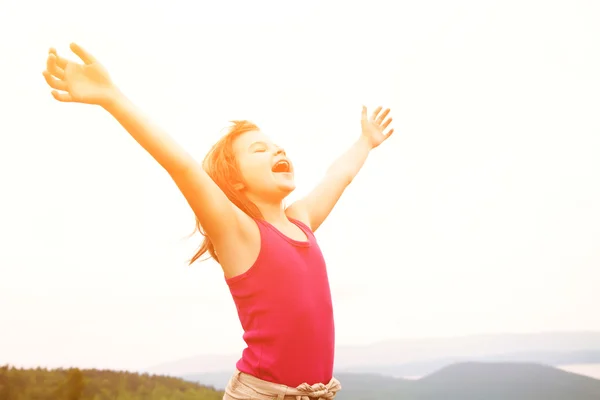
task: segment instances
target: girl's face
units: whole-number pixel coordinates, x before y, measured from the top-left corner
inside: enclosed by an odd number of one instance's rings
[[[281,201],[295,189],[293,166],[283,150],[277,146],[265,135],[259,131],[249,131],[236,138],[233,144],[233,148],[243,179],[243,189],[248,195],[269,201]]]

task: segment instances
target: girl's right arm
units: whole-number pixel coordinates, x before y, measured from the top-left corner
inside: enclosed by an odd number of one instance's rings
[[[218,248],[223,239],[234,237],[239,233],[245,233],[245,229],[247,216],[230,201],[223,192],[209,176],[198,162],[170,136],[146,117],[132,102],[116,90],[114,96],[103,106],[125,129],[170,175],[194,212],[206,233]]]
[[[50,49],[47,61],[47,68],[43,74],[49,86],[53,88],[52,94],[55,99],[62,102],[74,102],[99,105],[108,111],[129,133],[170,175],[188,202],[206,233],[211,239],[217,248],[228,248],[253,235],[251,219],[232,203],[204,170],[202,166],[167,134],[148,120],[118,89],[113,83],[104,67],[90,54],[76,44],[71,44],[71,50],[82,60],[83,64],[71,61],[58,55],[55,49]]]

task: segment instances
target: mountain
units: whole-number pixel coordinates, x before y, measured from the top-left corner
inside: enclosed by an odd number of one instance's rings
[[[600,364],[600,350],[581,350],[579,351],[565,351],[561,352],[551,351],[527,351],[521,352],[468,357],[464,356],[447,357],[437,358],[401,364],[389,364],[359,365],[351,367],[337,369],[338,372],[363,373],[373,373],[387,375],[395,377],[415,377],[427,375],[445,366],[457,363],[473,361],[486,362],[518,362],[542,364],[552,366],[559,366],[579,364]]]
[[[336,355],[336,368],[341,369],[357,366],[401,364],[444,358],[458,357],[473,358],[492,355],[531,352],[575,352],[583,350],[600,350],[600,332],[560,332],[556,333],[520,334],[498,334],[478,335],[448,338],[428,338],[393,340],[377,343],[369,346],[340,348]]]
[[[415,377],[417,374],[409,373],[415,371],[416,367],[410,364],[403,371],[409,372],[403,375],[396,373],[403,370],[402,366],[394,366],[387,368],[383,367],[375,368],[364,368],[362,372],[359,366],[352,371],[336,371],[334,376],[339,377],[350,376],[354,378],[359,377],[377,377],[378,379],[391,380],[396,382],[395,378],[402,377]],[[219,372],[183,375],[180,378],[212,387],[223,390],[227,384],[233,372],[232,369]],[[600,379],[600,363],[596,364],[560,364],[556,365],[548,364],[541,365],[553,366],[561,370],[597,379]],[[419,376],[424,376],[429,375],[448,366],[462,363],[449,361],[445,363],[431,363],[424,366],[416,365],[424,370],[427,369],[426,373],[419,374]],[[540,362],[534,361],[478,361],[470,360],[469,362],[481,362],[510,363],[511,365],[522,364],[540,364]],[[409,379],[414,381],[415,378]],[[439,364],[443,365],[435,367]]]
[[[224,371],[203,373],[199,374],[194,374],[178,375],[178,377],[187,381],[194,382],[221,390],[224,390],[226,386],[234,372],[234,369],[230,369]]]
[[[600,400],[600,380],[571,373],[547,366],[529,363],[499,363],[469,362],[454,364],[443,368],[423,378],[415,380],[396,378],[375,374],[341,373],[335,374],[342,384],[342,388],[335,400],[370,400],[393,399],[421,400]],[[195,381],[200,378],[203,384],[209,383],[206,379],[212,379],[227,383],[230,373],[187,376],[183,379]]]
[[[541,365],[520,363],[461,363],[446,367],[419,380],[405,380],[365,374],[339,374],[343,389],[335,399],[344,400],[407,399],[415,400],[598,400],[600,396],[600,380],[578,375]]]
[[[452,362],[505,355],[547,353],[561,354],[600,350],[600,332],[559,332],[555,333],[523,334],[501,334],[479,335],[449,338],[400,339],[387,341],[364,346],[340,346],[336,348],[336,370],[357,372],[356,368],[360,367],[360,373],[368,370],[379,371],[379,367],[386,367],[412,364],[415,366],[423,364],[415,369],[418,373],[403,373],[399,375],[421,375]],[[161,364],[147,369],[149,373],[182,375],[226,371],[232,371],[240,354],[203,355]],[[544,359],[528,357],[522,360],[546,363]],[[522,361],[509,358],[504,361]],[[575,361],[579,363],[587,363],[587,361]],[[600,363],[597,359],[594,363]]]

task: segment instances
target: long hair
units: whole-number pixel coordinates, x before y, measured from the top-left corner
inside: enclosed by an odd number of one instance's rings
[[[234,120],[227,133],[213,146],[204,159],[202,166],[206,172],[210,177],[225,194],[230,201],[250,217],[256,219],[262,219],[262,215],[257,206],[253,203],[241,191],[234,189],[234,183],[238,182],[242,182],[242,175],[233,150],[233,143],[237,137],[247,132],[258,130],[258,127],[250,121],[242,120]],[[212,257],[215,261],[219,262],[218,255],[210,238],[203,229],[197,217],[194,234],[197,230],[204,237],[202,242],[195,254],[189,261],[189,266],[206,253],[210,253],[208,257],[199,261],[204,261]]]

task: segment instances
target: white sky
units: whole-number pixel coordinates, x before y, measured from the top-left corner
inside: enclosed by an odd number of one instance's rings
[[[329,266],[339,344],[361,344],[394,337],[461,335],[488,332],[528,332],[552,330],[600,330],[600,53],[600,3],[595,1],[372,1],[363,3],[243,1],[104,1],[100,6],[74,1],[33,2],[0,0],[0,71],[2,77],[0,155],[1,186],[0,233],[0,363],[133,369],[203,353],[237,352],[243,348],[239,323],[220,269],[212,262],[185,267],[199,239],[183,240],[193,227],[193,214],[168,176],[102,109],[54,102],[42,76],[48,46],[66,54],[69,42],[78,41],[105,64],[122,90],[200,159],[231,119],[250,118],[287,149],[298,169],[298,197],[314,185],[331,161],[359,135],[360,106],[391,106],[397,134],[374,153],[318,236]]]

